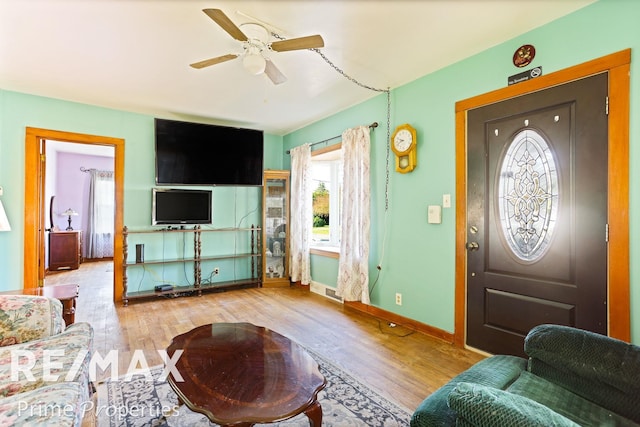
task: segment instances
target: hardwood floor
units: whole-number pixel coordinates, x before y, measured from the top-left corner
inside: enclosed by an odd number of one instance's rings
[[[166,348],[174,336],[201,325],[216,322],[249,322],[272,329],[321,354],[357,378],[392,400],[412,411],[428,395],[456,375],[484,357],[476,353],[455,347],[443,341],[398,326],[392,329],[385,322],[345,307],[341,304],[299,288],[248,289],[206,294],[200,297],[163,298],[130,302],[128,307],[112,303],[112,262],[85,262],[79,270],[47,275],[45,285],[76,283],[80,285],[76,322],[87,321],[95,328],[95,349],[104,358],[112,348],[119,351],[119,375],[124,374],[136,349],[142,350],[150,366],[163,363],[157,351]],[[98,377],[103,378],[110,376],[108,370]]]

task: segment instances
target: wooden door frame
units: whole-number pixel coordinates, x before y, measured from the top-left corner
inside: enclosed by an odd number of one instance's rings
[[[467,252],[465,247],[467,231],[467,111],[473,109],[604,72],[609,72],[608,182],[608,213],[609,234],[607,268],[608,316],[608,335],[625,341],[630,341],[629,207],[629,121],[631,49],[626,49],[594,60],[524,82],[460,101],[455,104],[456,128],[456,231],[455,311],[454,344],[461,347],[466,345],[466,272]]]
[[[44,276],[44,196],[44,175],[45,161],[40,152],[40,140],[48,140],[85,144],[113,146],[114,150],[115,217],[114,222],[114,268],[113,293],[114,301],[122,301],[122,272],[123,246],[122,232],[123,227],[124,163],[124,139],[27,127],[25,139],[25,188],[24,195],[25,199],[24,212],[24,265],[23,284],[24,288],[32,288],[38,286],[40,278]]]

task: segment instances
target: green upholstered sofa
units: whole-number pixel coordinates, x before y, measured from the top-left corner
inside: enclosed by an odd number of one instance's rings
[[[588,331],[557,325],[541,325],[532,329],[526,337],[524,349],[529,359],[503,355],[496,355],[483,360],[454,378],[423,401],[412,415],[411,427],[446,426],[640,426],[640,347]]]

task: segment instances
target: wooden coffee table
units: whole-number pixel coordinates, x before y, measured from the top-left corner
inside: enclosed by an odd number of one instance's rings
[[[166,352],[171,358],[178,349],[185,350],[175,365],[184,381],[177,381],[170,373],[168,381],[180,400],[192,410],[204,414],[213,422],[224,426],[245,427],[260,423],[270,423],[284,420],[305,412],[312,427],[321,427],[322,410],[316,394],[326,386],[326,380],[319,370],[319,366],[304,349],[284,336],[265,328],[246,323],[217,323],[198,327],[173,339]]]

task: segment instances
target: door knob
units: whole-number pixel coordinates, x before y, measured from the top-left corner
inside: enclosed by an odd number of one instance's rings
[[[475,251],[479,249],[479,244],[476,242],[468,242],[466,245],[466,249],[470,251]]]

